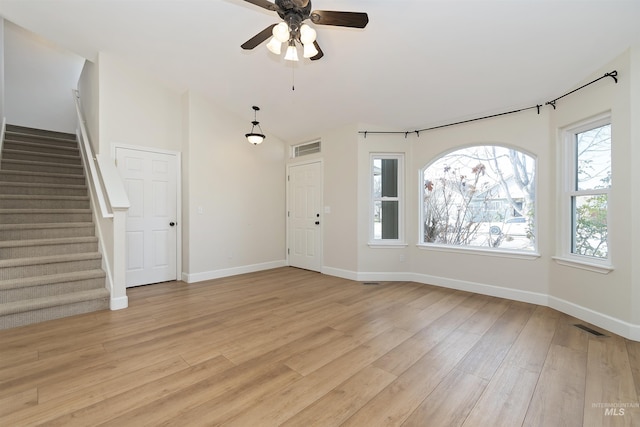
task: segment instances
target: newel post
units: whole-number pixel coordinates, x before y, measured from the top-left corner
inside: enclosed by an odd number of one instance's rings
[[[128,298],[126,294],[126,283],[125,279],[126,265],[126,220],[127,208],[113,208],[113,286],[110,305],[111,310],[116,310],[123,309],[128,307]]]

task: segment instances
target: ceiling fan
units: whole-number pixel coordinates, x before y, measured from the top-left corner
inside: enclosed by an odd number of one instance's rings
[[[253,49],[273,35],[267,46],[272,53],[280,54],[282,43],[287,43],[286,60],[298,61],[296,43],[303,44],[304,57],[313,60],[317,60],[325,56],[316,40],[316,32],[312,27],[302,22],[308,19],[314,24],[358,28],[364,28],[368,22],[368,17],[367,13],[337,11],[311,10],[311,0],[275,0],[275,3],[267,0],[245,0],[245,1],[268,10],[277,12],[283,22],[271,25],[241,45],[243,49],[248,50]]]

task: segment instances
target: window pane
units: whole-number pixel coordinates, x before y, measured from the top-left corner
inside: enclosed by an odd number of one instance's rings
[[[382,159],[377,158],[373,160],[373,187],[372,192],[374,198],[380,198],[382,194]]]
[[[398,215],[399,211],[399,206],[398,201],[376,201],[374,204],[374,239],[399,239],[399,219]]]
[[[399,239],[398,226],[398,201],[382,201],[382,213],[381,217],[382,223],[382,239]]]
[[[498,146],[478,146],[461,149],[443,156],[423,170],[423,196],[424,200],[423,223],[423,243],[429,243],[525,250],[534,250],[535,186],[535,159],[517,150]]]
[[[576,134],[576,185],[575,190],[586,190],[607,188],[611,187],[611,124]]]
[[[398,159],[382,159],[382,197],[398,197]]]
[[[607,223],[607,196],[603,193],[602,195],[576,196],[572,198],[573,214],[573,226],[574,232],[572,250],[573,254],[603,258],[607,258],[608,254],[607,238],[608,234]]]

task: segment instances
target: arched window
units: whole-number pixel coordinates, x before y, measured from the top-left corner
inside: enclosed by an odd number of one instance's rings
[[[445,154],[423,168],[421,172],[422,184],[421,243],[427,245],[446,245],[528,251],[535,251],[535,225],[536,163],[532,156],[512,148],[493,145],[467,147]]]

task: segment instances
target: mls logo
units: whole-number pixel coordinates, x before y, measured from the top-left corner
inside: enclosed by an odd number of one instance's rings
[[[605,408],[604,416],[624,416],[625,410],[625,408]]]

